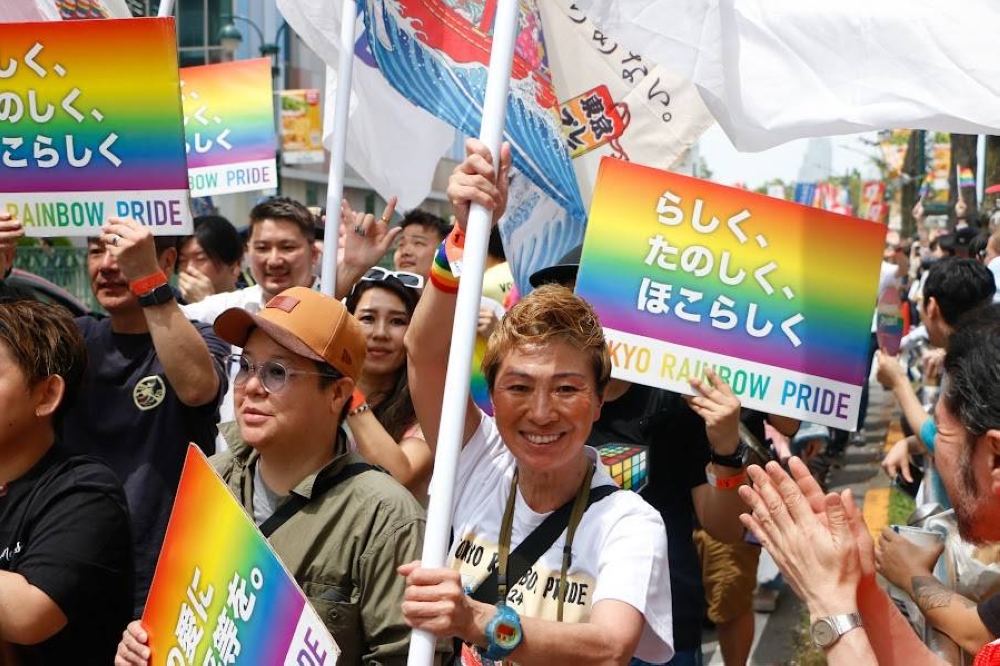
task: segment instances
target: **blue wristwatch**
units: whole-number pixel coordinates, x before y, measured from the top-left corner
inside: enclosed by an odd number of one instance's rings
[[[515,610],[501,601],[497,606],[497,612],[487,624],[484,631],[487,642],[487,648],[485,656],[494,661],[502,660],[509,656],[521,643],[523,634],[519,616]]]

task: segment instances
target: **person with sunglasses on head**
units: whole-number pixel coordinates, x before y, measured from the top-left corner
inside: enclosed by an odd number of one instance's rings
[[[427,502],[427,489],[433,467],[433,456],[418,424],[409,389],[403,339],[419,298],[419,288],[424,281],[418,275],[392,272],[385,269],[373,269],[354,288],[346,301],[346,306],[359,322],[367,340],[367,356],[356,387],[367,400],[349,413],[346,419],[350,439],[357,451],[368,461],[385,469],[423,504]]]
[[[410,633],[399,608],[405,583],[391,573],[397,566],[420,555],[425,512],[409,493],[388,475],[349,451],[343,425],[346,414],[358,408],[351,399],[365,364],[367,342],[361,326],[340,301],[304,287],[293,287],[270,300],[258,315],[234,307],[217,318],[214,330],[226,341],[243,349],[227,361],[234,386],[239,440],[230,450],[212,458],[212,463],[302,589],[342,651],[337,664],[400,665],[406,663]],[[148,636],[140,621],[131,623],[119,645],[116,665],[147,664],[149,659]]]

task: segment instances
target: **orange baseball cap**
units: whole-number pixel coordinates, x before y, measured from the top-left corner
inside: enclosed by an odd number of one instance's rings
[[[360,375],[366,354],[367,342],[360,325],[339,300],[305,287],[293,287],[273,297],[257,315],[240,308],[231,308],[223,312],[215,321],[214,330],[223,340],[243,348],[254,328],[259,328],[278,343],[293,352],[307,358],[326,363],[356,381]]]

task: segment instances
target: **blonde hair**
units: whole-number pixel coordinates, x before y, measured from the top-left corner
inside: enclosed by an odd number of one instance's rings
[[[489,339],[482,365],[489,391],[492,393],[501,360],[514,350],[527,345],[540,345],[555,341],[564,342],[590,356],[598,395],[603,395],[603,391],[610,379],[611,365],[610,355],[598,317],[590,305],[567,288],[556,284],[548,284],[537,288],[517,303],[503,318]]]

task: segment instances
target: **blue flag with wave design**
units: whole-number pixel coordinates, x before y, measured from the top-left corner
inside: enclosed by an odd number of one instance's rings
[[[371,52],[383,75],[396,90],[414,103],[470,136],[479,136],[497,0],[359,0],[359,8],[364,8],[366,33]],[[511,145],[514,165],[573,218],[582,221],[586,216],[575,174],[568,155],[557,112],[557,99],[552,84],[545,52],[541,18],[534,0],[521,0],[521,12],[506,113],[504,137]]]

